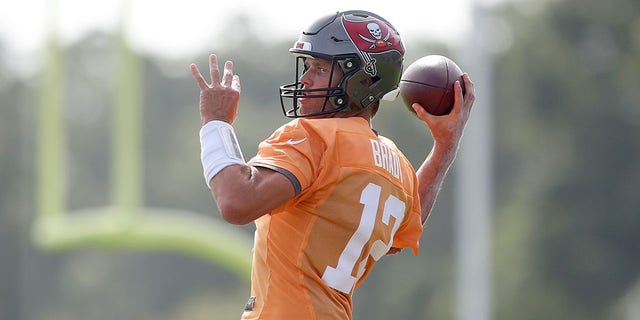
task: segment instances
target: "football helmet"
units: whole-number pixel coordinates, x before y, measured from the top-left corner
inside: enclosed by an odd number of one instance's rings
[[[329,14],[317,20],[304,30],[290,51],[296,57],[295,82],[280,86],[281,105],[285,116],[293,118],[314,116],[351,110],[353,106],[365,109],[381,99],[392,100],[398,95],[398,85],[403,69],[404,46],[398,33],[388,21],[374,13],[358,10]],[[337,85],[311,89],[305,88],[300,79],[306,70],[304,61],[309,57],[326,59],[332,61],[332,75],[334,68],[341,68],[344,77]],[[324,105],[321,111],[311,114],[299,114],[298,99],[303,98],[325,98]]]

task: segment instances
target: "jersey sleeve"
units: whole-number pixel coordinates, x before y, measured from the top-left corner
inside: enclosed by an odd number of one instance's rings
[[[400,248],[411,248],[414,255],[417,256],[419,251],[419,241],[423,231],[423,226],[421,220],[421,208],[419,198],[417,191],[417,179],[415,179],[413,199],[411,206],[408,211],[408,214],[398,230],[394,236],[393,247]]]
[[[249,164],[253,166],[264,167],[274,170],[283,174],[291,181],[297,194],[298,194],[312,183],[317,172],[318,164],[320,160],[322,149],[316,146],[312,149],[312,144],[323,143],[314,135],[313,131],[303,125],[298,121],[292,121],[275,131],[270,137],[259,144],[257,155],[250,160]]]

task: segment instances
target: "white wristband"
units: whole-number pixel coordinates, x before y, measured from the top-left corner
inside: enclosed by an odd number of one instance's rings
[[[244,159],[232,126],[228,123],[223,121],[214,120],[207,123],[200,129],[201,159],[206,184],[209,188],[209,181],[220,171],[229,165],[238,164],[245,164]]]

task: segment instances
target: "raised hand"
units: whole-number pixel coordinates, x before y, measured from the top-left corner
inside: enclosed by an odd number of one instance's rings
[[[209,58],[209,62],[211,85],[206,81],[195,64],[190,65],[192,75],[200,89],[200,102],[199,106],[201,119],[203,125],[208,122],[214,120],[219,120],[227,122],[231,124],[236,119],[238,103],[240,98],[241,88],[239,76],[233,74],[233,61],[225,61],[222,79],[220,79],[220,72],[218,66],[217,55],[211,54]]]

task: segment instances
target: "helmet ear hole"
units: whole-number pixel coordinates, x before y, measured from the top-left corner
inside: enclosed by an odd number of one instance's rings
[[[366,87],[370,87],[376,84],[380,79],[380,77],[376,76],[372,76],[374,77],[369,77],[364,79],[360,81],[361,84]]]

